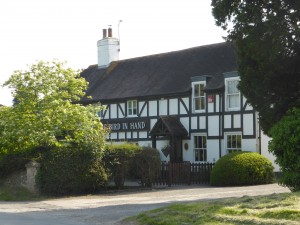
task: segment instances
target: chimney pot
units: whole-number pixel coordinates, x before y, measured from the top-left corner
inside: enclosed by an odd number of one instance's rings
[[[112,28],[108,28],[108,37],[112,37]]]
[[[107,36],[107,30],[105,29],[103,29],[103,38],[106,38]]]

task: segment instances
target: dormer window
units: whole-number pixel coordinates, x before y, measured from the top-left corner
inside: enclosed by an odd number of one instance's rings
[[[225,78],[226,85],[225,83],[226,93],[226,110],[229,111],[240,110],[240,92],[237,87],[239,82],[239,78],[227,78],[226,80]]]
[[[193,101],[193,106],[194,112],[198,112],[205,111],[205,95],[204,90],[205,86],[205,82],[193,82],[192,86],[193,96],[192,95]]]
[[[127,102],[127,116],[137,116],[137,100],[130,100],[128,101]]]

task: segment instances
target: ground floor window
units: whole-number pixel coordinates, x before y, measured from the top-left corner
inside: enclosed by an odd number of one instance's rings
[[[194,160],[197,161],[207,161],[207,139],[205,135],[196,135],[192,138],[194,138]]]
[[[228,153],[236,152],[241,151],[242,151],[242,135],[240,134],[227,134],[227,138],[226,147]]]

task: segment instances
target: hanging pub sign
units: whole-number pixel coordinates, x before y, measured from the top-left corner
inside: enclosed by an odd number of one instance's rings
[[[150,122],[149,119],[121,119],[119,120],[101,120],[102,124],[103,122],[104,127],[109,129],[112,131],[132,131],[145,130],[149,130],[150,126]]]

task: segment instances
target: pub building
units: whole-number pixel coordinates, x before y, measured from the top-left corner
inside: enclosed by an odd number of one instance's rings
[[[237,58],[235,49],[233,44],[225,42],[202,46],[176,51],[128,59],[119,60],[119,40],[113,37],[111,28],[103,30],[103,38],[97,42],[98,50],[98,64],[90,66],[80,74],[90,83],[86,94],[93,99],[85,99],[83,104],[95,104],[99,102],[107,108],[99,113],[102,123],[110,128],[109,142],[131,142],[143,146],[151,146],[159,150],[162,161],[180,162],[184,161],[197,162],[214,162],[226,154],[237,151],[251,151],[260,153],[270,159],[278,170],[278,168],[274,163],[274,157],[267,150],[268,137],[263,134],[258,123],[258,115],[237,88],[240,78],[237,71]]]

